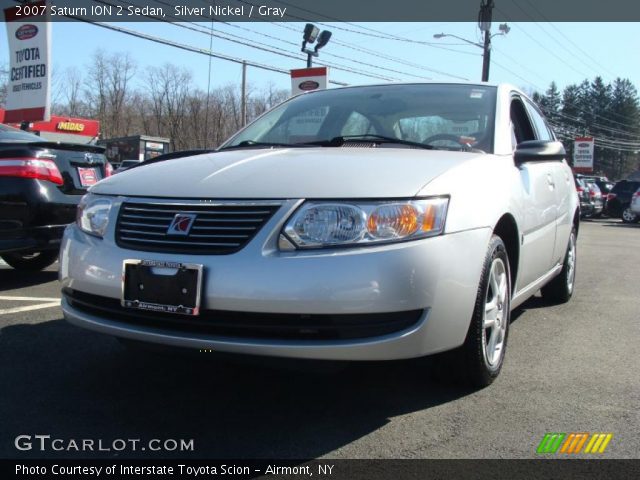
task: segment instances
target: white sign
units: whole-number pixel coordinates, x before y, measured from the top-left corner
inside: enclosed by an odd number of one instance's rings
[[[585,173],[593,173],[594,151],[594,138],[590,137],[577,137],[574,142],[573,165],[574,171]]]
[[[30,122],[50,119],[50,91],[51,75],[50,68],[51,29],[45,1],[38,2],[15,6],[4,10],[8,39],[10,62],[9,82],[7,92],[5,122],[10,123]]]
[[[290,71],[291,77],[292,95],[296,95],[308,91],[323,89],[327,89],[328,67],[311,67],[313,68],[295,69]]]

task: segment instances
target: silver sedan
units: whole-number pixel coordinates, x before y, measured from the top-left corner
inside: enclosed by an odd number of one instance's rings
[[[568,301],[574,286],[580,206],[563,148],[533,101],[511,85],[430,83],[351,87],[301,94],[279,105],[236,134],[214,153],[146,164],[97,183],[80,204],[77,223],[67,228],[61,248],[62,306],[66,319],[76,325],[126,339],[215,351],[297,358],[348,360],[408,359],[451,350],[451,368],[458,368],[475,386],[487,386],[499,375],[505,357],[511,310],[541,289],[544,297],[555,302]]]

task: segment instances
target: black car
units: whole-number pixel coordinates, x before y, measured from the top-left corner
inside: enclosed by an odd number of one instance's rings
[[[75,219],[77,205],[89,186],[113,172],[104,155],[104,148],[92,145],[82,145],[48,142],[33,134],[0,124],[0,257],[13,268],[27,270],[40,270],[56,262],[61,238],[65,227]]]
[[[638,216],[631,210],[630,205],[632,195],[640,188],[640,181],[633,181],[623,180],[616,183],[609,193],[606,205],[606,211],[609,216],[621,218],[626,223],[633,223],[638,221]]]

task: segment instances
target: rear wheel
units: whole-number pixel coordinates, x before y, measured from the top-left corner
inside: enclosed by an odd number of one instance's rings
[[[624,223],[634,223],[638,222],[638,215],[629,207],[627,207],[623,210],[622,215],[622,219]]]
[[[573,293],[575,282],[577,255],[576,241],[577,237],[575,227],[573,227],[570,235],[569,242],[565,256],[563,267],[559,275],[541,289],[543,298],[554,303],[566,303],[571,297]]]
[[[58,250],[48,250],[46,251],[36,252],[27,254],[15,252],[5,253],[1,255],[2,259],[10,266],[17,270],[30,271],[39,271],[53,264],[58,258]]]

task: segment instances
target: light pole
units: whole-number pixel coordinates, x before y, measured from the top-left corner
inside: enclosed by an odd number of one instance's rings
[[[307,68],[312,68],[312,58],[320,56],[318,50],[324,47],[329,41],[332,35],[332,32],[325,30],[321,32],[314,24],[306,24],[303,34],[303,39],[301,51],[307,54]],[[306,48],[308,43],[313,44],[317,40],[317,44],[313,50]]]
[[[491,50],[491,39],[497,36],[505,35],[510,31],[510,27],[505,23],[499,25],[499,32],[491,35],[488,29],[490,27],[490,22],[487,26],[486,21],[485,23],[481,23],[480,28],[487,28],[485,31],[484,43],[474,42],[453,34],[441,33],[432,35],[436,39],[440,39],[446,37],[451,37],[483,49],[482,81],[489,81],[490,52]]]

